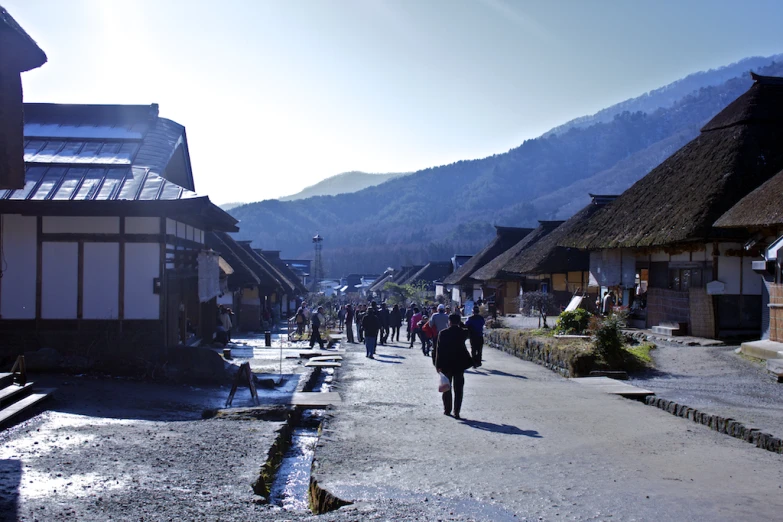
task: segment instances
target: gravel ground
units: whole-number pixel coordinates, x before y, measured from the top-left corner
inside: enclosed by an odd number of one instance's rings
[[[766,371],[764,364],[733,353],[737,346],[715,347],[689,346],[660,346],[652,352],[656,371],[632,379],[633,383],[651,390],[661,397],[713,414],[731,418],[779,437],[783,437],[783,384],[776,383],[776,377]]]
[[[395,346],[379,347],[376,360],[364,359],[360,345],[350,345],[337,387],[344,400],[329,419],[316,452],[315,475],[320,485],[340,498],[357,502],[353,509],[385,509],[381,515],[399,519],[450,520],[706,520],[777,519],[783,507],[779,492],[783,482],[783,458],[639,403],[611,396],[562,378],[542,367],[487,348],[482,369],[467,372],[462,422],[443,415],[432,363],[418,351]]]

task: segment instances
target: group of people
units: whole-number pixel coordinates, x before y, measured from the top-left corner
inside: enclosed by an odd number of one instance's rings
[[[403,323],[403,315],[400,307],[395,304],[390,310],[386,303],[381,303],[380,308],[376,302],[372,301],[369,305],[362,304],[355,307],[351,304],[345,305],[345,314],[344,325],[348,344],[356,342],[352,328],[355,323],[358,341],[365,344],[367,358],[374,358],[375,351],[377,344],[384,345],[390,341],[399,343],[401,327]]]

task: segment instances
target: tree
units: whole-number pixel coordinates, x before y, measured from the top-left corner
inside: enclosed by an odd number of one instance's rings
[[[414,284],[401,285],[393,282],[388,282],[384,284],[384,289],[391,294],[387,301],[392,305],[396,304],[400,305],[404,305],[410,302],[415,302],[420,304],[427,300],[428,294],[426,282],[418,282]]]
[[[553,306],[554,302],[553,295],[551,294],[538,291],[534,292],[525,292],[520,298],[522,312],[529,316],[536,312],[539,316],[539,326],[540,328],[543,319],[543,327],[548,329],[547,320],[547,314],[549,309]]]

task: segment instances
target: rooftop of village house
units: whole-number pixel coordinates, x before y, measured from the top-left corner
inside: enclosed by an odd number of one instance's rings
[[[559,245],[588,249],[628,247],[645,247],[719,239],[740,239],[741,232],[715,229],[712,224],[742,198],[783,168],[783,149],[779,146],[783,138],[783,79],[753,75],[754,83],[749,90],[734,101],[705,125],[698,136],[636,183],[613,202],[576,226],[560,241]]]
[[[509,248],[533,231],[533,228],[508,227],[496,226],[496,235],[485,248],[473,256],[453,273],[444,279],[444,284],[464,284],[474,282],[473,273],[477,270]]]
[[[526,235],[520,240],[483,264],[481,267],[472,274],[473,278],[479,281],[488,281],[494,279],[503,273],[502,268],[517,255],[537,242],[561,225],[565,221],[539,221],[539,226]]]
[[[783,171],[781,171],[742,199],[727,212],[716,221],[715,226],[731,228],[735,227],[758,228],[778,226],[783,225],[783,205],[781,201],[781,195],[783,195]]]
[[[7,10],[0,5],[0,37],[4,47],[7,49],[14,49],[13,53],[14,67],[20,72],[24,72],[41,66],[47,61],[47,57],[44,52],[7,11]]]

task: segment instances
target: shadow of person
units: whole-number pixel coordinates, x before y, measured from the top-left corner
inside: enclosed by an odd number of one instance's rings
[[[21,481],[22,469],[22,461],[15,459],[0,459],[0,521],[13,521],[17,520],[19,496],[19,486]]]
[[[499,370],[492,369],[472,368],[474,369],[469,369],[466,373],[478,375],[482,375],[486,376],[493,375],[504,376],[521,379],[528,379],[525,376],[506,372]]]
[[[515,426],[504,424],[497,424],[489,422],[466,419],[462,418],[461,422],[466,425],[481,430],[496,433],[525,436],[533,438],[544,438],[535,430],[523,430]]]
[[[377,357],[383,357],[389,359],[405,359],[405,357],[404,356],[396,355],[380,354],[376,354]]]

